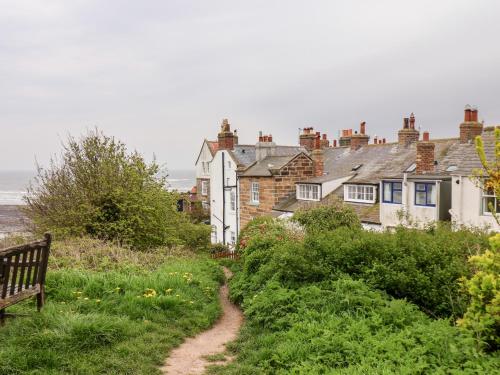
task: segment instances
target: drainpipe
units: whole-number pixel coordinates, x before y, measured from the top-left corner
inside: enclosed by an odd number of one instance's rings
[[[436,221],[439,221],[440,217],[440,187],[441,183],[440,181],[436,181],[436,211],[435,215],[436,217]]]
[[[222,202],[223,206],[222,219],[222,224],[223,244],[226,245],[226,230],[225,217],[226,217],[225,213],[226,209],[225,198],[225,154],[226,153],[222,152]]]
[[[408,206],[409,208],[408,200],[408,196],[409,196],[408,192],[408,188],[407,173],[403,173],[402,193],[402,205],[403,213],[406,215],[404,216],[409,215]]]

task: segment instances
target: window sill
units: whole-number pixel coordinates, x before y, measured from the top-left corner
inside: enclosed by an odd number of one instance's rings
[[[261,202],[255,202],[251,201],[250,200],[249,205],[254,206],[259,206],[259,203]]]
[[[382,202],[383,204],[387,204],[398,205],[402,205],[402,203],[395,202],[383,201]]]
[[[377,203],[373,200],[374,201],[366,200],[358,200],[348,199],[344,199],[345,202],[358,203],[370,204],[374,204]]]

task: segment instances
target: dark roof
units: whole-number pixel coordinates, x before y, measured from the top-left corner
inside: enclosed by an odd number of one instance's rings
[[[348,202],[343,202],[342,197],[337,194],[337,192],[333,192],[320,201],[314,201],[298,200],[295,198],[295,194],[291,195],[286,199],[279,203],[274,208],[275,211],[290,212],[295,212],[299,210],[304,210],[327,206],[332,206],[340,204],[338,203],[343,203],[353,209],[360,219],[363,222],[367,223],[380,224],[380,207],[379,203],[373,204],[367,204]]]
[[[229,150],[229,152],[237,162],[238,166],[242,168],[246,168],[255,162],[256,157],[255,150],[255,145],[235,145],[233,150]]]
[[[241,174],[241,176],[272,176],[272,170],[279,170],[287,164],[292,160],[298,155],[302,153],[306,153],[306,149],[302,147],[298,146],[276,146],[273,156],[268,156],[261,160],[256,162]]]

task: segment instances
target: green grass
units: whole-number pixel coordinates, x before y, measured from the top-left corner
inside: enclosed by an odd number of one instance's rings
[[[5,326],[0,328],[0,374],[159,374],[158,366],[162,364],[171,348],[180,344],[184,338],[207,328],[219,317],[218,288],[224,277],[217,263],[191,254],[187,257],[169,256],[163,250],[135,255],[130,251],[84,239],[83,243],[56,244],[47,278],[47,302],[41,313],[36,312],[34,301],[27,301],[9,308],[8,312],[25,315],[6,320]]]

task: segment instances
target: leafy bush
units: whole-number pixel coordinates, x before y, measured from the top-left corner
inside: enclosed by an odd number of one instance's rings
[[[212,374],[317,374],[334,373],[345,374],[386,373],[410,374],[417,373],[433,374],[438,373],[495,373],[498,355],[486,356],[475,350],[472,338],[449,324],[448,320],[433,320],[418,310],[416,306],[405,301],[388,298],[383,292],[373,290],[363,282],[343,276],[336,280],[305,284],[297,288],[287,288],[274,281],[267,283],[258,293],[246,295],[244,301],[246,324],[237,342],[230,347],[238,356],[235,362],[227,366],[213,369]]]
[[[221,243],[215,243],[210,246],[210,253],[211,253],[228,252],[229,250],[229,249],[228,245],[225,245]]]
[[[188,220],[176,211],[177,196],[165,190],[165,178],[159,177],[159,166],[154,162],[148,164],[138,152],[128,153],[124,144],[95,130],[90,132],[78,140],[70,137],[64,145],[61,158],[52,160],[48,169],[38,168],[38,174],[34,184],[28,189],[26,213],[32,220],[38,232],[50,231],[61,236],[87,234],[101,239],[112,240],[138,248],[146,248],[163,245],[172,245],[180,242],[177,233],[178,223]]]
[[[297,222],[304,226],[309,232],[321,232],[334,230],[341,227],[357,228],[361,228],[361,224],[359,219],[355,212],[350,207],[340,204],[334,204],[336,205],[320,207],[310,210],[302,210],[297,212],[293,215],[292,220]]]
[[[463,318],[458,320],[459,325],[474,332],[479,348],[486,344],[489,350],[497,350],[500,346],[500,238],[500,234],[497,234],[490,239],[491,246],[491,250],[487,250],[483,255],[472,256],[469,260],[475,267],[476,271],[470,279],[463,279],[463,285],[465,289],[470,297],[470,303]]]
[[[196,224],[189,222],[184,222],[179,225],[179,236],[181,241],[183,245],[187,246],[190,250],[207,250],[210,245],[210,235],[211,231],[210,226],[203,224]]]

